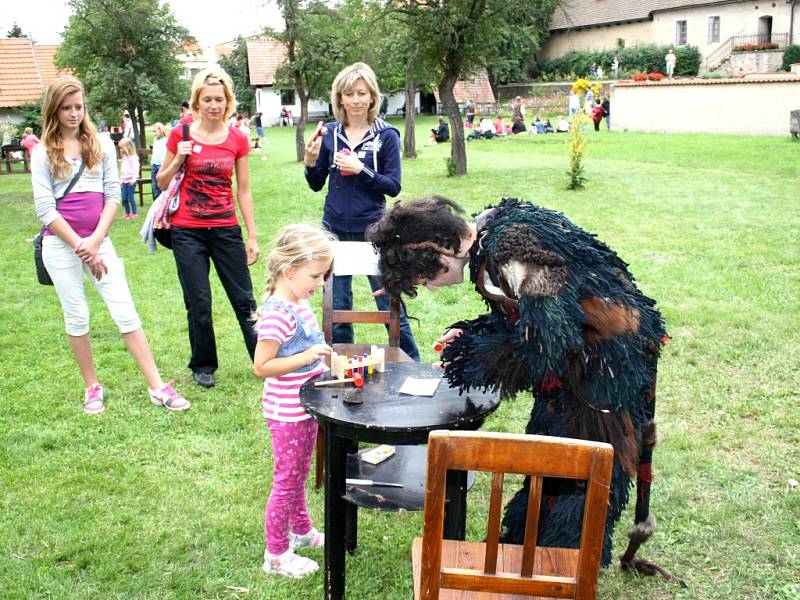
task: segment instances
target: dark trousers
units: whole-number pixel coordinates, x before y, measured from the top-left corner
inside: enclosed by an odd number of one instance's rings
[[[217,351],[212,319],[212,298],[209,277],[211,260],[238,319],[248,352],[252,361],[257,340],[253,320],[256,306],[241,230],[239,225],[228,227],[202,228],[190,228],[174,227],[172,231],[173,252],[187,312],[191,357],[188,367],[195,372],[213,373],[218,367]]]
[[[338,310],[351,310],[353,305],[352,286],[352,276],[335,276],[333,284],[333,309]],[[400,324],[400,347],[406,354],[416,362],[420,361],[419,351],[415,342],[412,331],[403,307],[401,305]],[[333,328],[333,343],[354,343],[354,333],[352,324],[335,324]],[[365,233],[347,233],[331,230],[341,241],[365,241]],[[389,310],[389,298],[386,294],[375,298],[376,304],[379,310]],[[368,276],[371,289],[375,291],[383,287],[380,278],[373,276]]]

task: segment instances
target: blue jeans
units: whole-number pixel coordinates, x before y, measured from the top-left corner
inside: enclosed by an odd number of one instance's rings
[[[352,310],[353,303],[352,288],[352,276],[335,276],[333,284],[333,309],[338,310]],[[419,351],[415,342],[412,331],[403,307],[401,305],[400,320],[400,347],[408,356],[416,362],[420,361]],[[333,343],[354,343],[354,334],[352,324],[334,324],[333,329]],[[344,233],[329,228],[337,237],[341,241],[366,241],[364,233]],[[389,311],[389,298],[386,294],[375,298],[377,309]],[[373,292],[383,287],[380,278],[374,276],[367,276]]]
[[[130,214],[135,215],[138,213],[138,209],[134,194],[136,186],[136,183],[121,183],[121,196],[122,202],[126,215]]]
[[[151,165],[151,188],[152,192],[153,200],[157,199],[160,194],[162,190],[158,186],[157,179],[157,175],[161,165]]]

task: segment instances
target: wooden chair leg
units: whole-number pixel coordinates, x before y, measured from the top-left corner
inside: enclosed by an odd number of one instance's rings
[[[316,457],[315,480],[315,488],[319,489],[323,486],[324,476],[325,452],[325,446],[324,431],[322,427],[319,427],[316,442]]]

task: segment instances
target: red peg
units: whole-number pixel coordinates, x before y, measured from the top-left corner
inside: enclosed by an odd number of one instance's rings
[[[354,387],[360,388],[364,386],[364,380],[362,375],[358,373],[354,372],[352,378]]]

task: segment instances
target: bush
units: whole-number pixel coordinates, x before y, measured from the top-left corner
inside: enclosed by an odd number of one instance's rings
[[[456,172],[455,164],[452,157],[446,157],[444,160],[446,168],[446,173],[447,177],[451,177],[455,176]]]
[[[724,77],[723,73],[719,71],[706,71],[708,72],[704,72],[701,76],[702,79],[719,79]]]
[[[664,77],[663,73],[657,72],[652,72],[647,74],[647,79],[648,79],[652,81],[661,81]]]
[[[594,52],[582,51],[569,52],[560,58],[540,61],[538,65],[540,76],[549,80],[554,80],[562,73],[573,73],[583,77],[588,74],[590,66],[594,62],[603,67],[605,71],[610,73],[610,66],[614,56],[619,56],[620,68],[627,71],[652,72],[661,72],[664,68],[664,57],[672,46],[666,45],[646,44]],[[694,46],[685,46],[674,49],[677,61],[675,74],[679,76],[697,76],[701,61],[701,56],[698,48]]]
[[[782,68],[785,72],[790,70],[790,65],[796,63],[800,63],[800,45],[793,44],[787,46],[784,51],[783,61]]]
[[[647,74],[642,72],[633,72],[632,79],[635,81],[645,81],[647,78]]]

